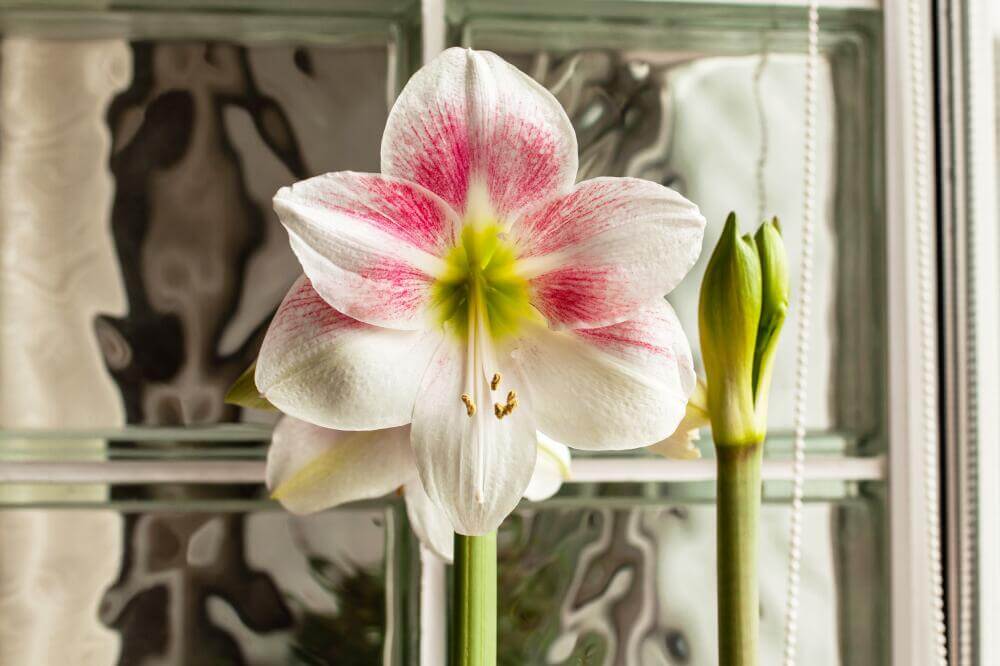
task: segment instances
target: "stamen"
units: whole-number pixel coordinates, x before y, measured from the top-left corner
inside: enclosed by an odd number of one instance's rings
[[[512,413],[518,405],[518,399],[515,391],[510,391],[507,396],[506,404],[495,403],[494,408],[494,413],[497,419],[502,419]]]
[[[493,375],[490,386],[493,391],[497,390],[502,380],[502,375],[498,372]]]
[[[461,401],[465,404],[468,416],[471,417],[476,413],[477,409],[476,404],[468,393],[463,393],[461,396]]]

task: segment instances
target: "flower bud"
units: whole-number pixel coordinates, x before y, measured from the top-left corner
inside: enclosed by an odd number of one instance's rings
[[[757,417],[759,422],[766,424],[768,396],[770,385],[774,354],[781,329],[788,311],[789,293],[787,256],[778,221],[776,217],[772,221],[763,223],[754,236],[761,264],[762,280],[762,291],[761,312],[755,350],[753,384]]]
[[[755,418],[754,399],[754,365],[757,336],[761,318],[762,290],[761,264],[756,244],[750,236],[741,237],[735,213],[731,213],[711,257],[702,282],[699,303],[699,331],[708,392],[708,409],[716,445],[741,445],[757,443],[763,439],[764,431]]]

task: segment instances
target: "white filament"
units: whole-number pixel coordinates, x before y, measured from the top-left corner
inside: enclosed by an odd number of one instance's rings
[[[800,260],[800,281],[798,293],[798,320],[796,352],[795,391],[793,399],[794,426],[792,504],[789,539],[789,555],[787,575],[783,665],[794,666],[796,661],[800,579],[802,518],[806,425],[806,413],[813,258],[813,238],[815,211],[816,169],[816,137],[818,46],[819,32],[818,0],[810,0],[808,10],[808,39],[805,78],[805,106],[804,133],[802,242]]]
[[[478,285],[470,284],[469,289],[466,376],[466,394],[472,398],[473,410],[469,415],[474,421],[472,432],[474,447],[473,456],[476,466],[476,476],[475,499],[478,504],[485,504],[486,466],[486,455],[484,413],[491,408],[490,394],[482,395],[481,388],[483,384],[483,354],[485,327],[478,295]]]

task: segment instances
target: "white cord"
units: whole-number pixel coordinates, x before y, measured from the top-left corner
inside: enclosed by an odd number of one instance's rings
[[[803,209],[801,237],[800,274],[798,297],[798,322],[796,348],[795,392],[793,400],[794,428],[792,506],[789,535],[789,557],[787,574],[783,665],[793,666],[796,662],[801,556],[802,510],[803,506],[807,392],[813,258],[813,236],[815,212],[817,84],[819,23],[818,0],[810,0],[808,8],[808,41],[805,78],[805,97],[803,181]]]
[[[938,445],[937,367],[936,358],[937,325],[936,316],[936,289],[932,248],[933,229],[929,201],[931,192],[929,143],[928,98],[925,82],[926,68],[924,60],[922,0],[908,0],[909,35],[908,35],[913,114],[913,130],[916,230],[920,302],[919,313],[921,333],[921,367],[923,398],[924,491],[927,537],[927,554],[930,596],[930,619],[935,647],[933,660],[940,666],[947,666],[947,650],[941,544]]]
[[[759,61],[753,75],[753,96],[759,122],[760,144],[758,159],[756,167],[756,178],[758,209],[757,216],[755,223],[759,223],[765,219],[767,206],[766,170],[768,156],[769,138],[769,130],[762,89],[763,77],[768,63],[769,55],[768,35],[764,33],[761,38],[761,53]]]

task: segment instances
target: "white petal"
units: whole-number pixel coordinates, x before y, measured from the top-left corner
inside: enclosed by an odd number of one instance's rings
[[[694,443],[700,439],[700,430],[710,424],[710,420],[707,410],[707,400],[706,387],[703,381],[699,378],[695,389],[688,401],[682,421],[671,435],[657,443],[648,447],[650,451],[668,458],[681,459],[697,459],[701,457],[701,452]]]
[[[404,494],[407,513],[411,526],[418,539],[437,556],[449,564],[453,561],[454,541],[454,532],[448,518],[440,508],[434,504],[424,490],[420,480],[415,478],[404,487]]]
[[[516,506],[529,482],[536,460],[535,424],[528,410],[519,408],[501,420],[494,416],[492,407],[485,398],[473,417],[468,416],[460,396],[466,392],[489,396],[491,390],[481,370],[473,373],[474,381],[481,382],[477,391],[469,391],[465,384],[465,348],[449,335],[441,344],[423,379],[413,414],[412,443],[421,480],[429,496],[444,510],[456,531],[463,534],[478,535],[493,531]]]
[[[556,332],[540,329],[516,343],[515,356],[521,371],[530,383],[530,406],[540,430],[571,447],[583,449],[629,449],[654,444],[674,431],[683,416],[687,399],[696,385],[689,345],[672,308],[662,301],[639,312],[636,319],[606,327]]]
[[[552,324],[571,327],[598,327],[620,322],[633,317],[638,309],[670,292],[690,270],[700,253],[705,222],[697,207],[673,190],[652,182],[633,178],[597,178],[579,183],[572,191],[524,214],[513,225],[512,234],[518,247],[521,271],[531,274],[535,305]]]
[[[561,487],[564,481],[569,479],[571,461],[569,448],[549,438],[542,433],[538,433],[538,456],[535,469],[528,487],[524,493],[524,497],[530,501],[539,502],[554,496]]]
[[[701,458],[701,452],[695,444],[700,438],[700,429],[696,427],[690,427],[683,420],[674,433],[662,440],[648,447],[649,451],[667,458],[685,460],[694,460]]]
[[[284,417],[275,428],[267,460],[266,483],[273,496],[286,508],[295,513],[311,513],[347,502],[382,496],[399,488],[416,474],[409,442],[409,428],[405,427],[374,431],[351,432],[326,429],[289,417]]]
[[[329,306],[312,288],[307,277],[299,279],[286,296],[273,319],[260,351],[255,376],[256,385],[269,402],[288,414],[321,426],[349,430],[365,430],[403,425],[409,422],[419,382],[440,337],[440,333],[402,331],[371,326],[349,318]]]
[[[375,174],[340,172],[311,178],[279,190],[274,199],[274,207],[289,234],[290,244],[315,289],[329,304],[350,317],[375,325],[405,329],[423,328],[427,322],[426,309],[432,277],[443,269],[440,256],[455,243],[455,232],[458,222],[454,212],[439,198],[416,184]]]
[[[500,219],[537,201],[543,200],[573,185],[577,169],[577,143],[572,124],[557,100],[541,85],[493,53],[451,47],[411,77],[391,111],[383,137],[381,153],[383,173],[411,180],[438,194],[460,214],[465,214],[471,185],[483,186],[496,214]]]

